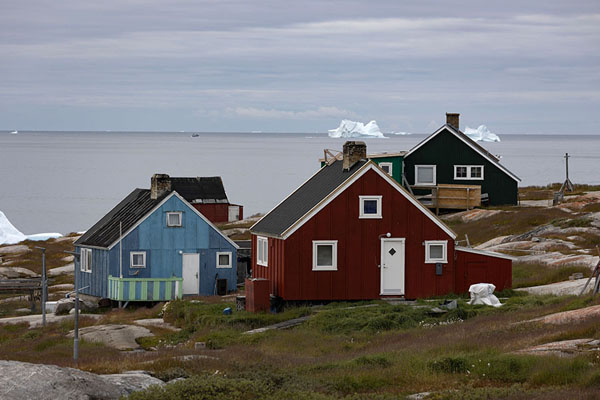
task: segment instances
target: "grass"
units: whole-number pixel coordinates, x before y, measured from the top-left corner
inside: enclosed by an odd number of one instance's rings
[[[518,288],[542,285],[569,280],[570,276],[575,273],[581,273],[587,278],[591,273],[590,268],[583,266],[567,266],[555,267],[539,264],[513,262],[513,288]]]
[[[534,200],[553,199],[553,193],[559,191],[562,183],[554,183],[544,186],[537,186],[519,187],[519,196],[521,200]],[[594,191],[600,191],[600,185],[574,184],[574,192],[566,194],[570,195],[581,195],[587,192]]]

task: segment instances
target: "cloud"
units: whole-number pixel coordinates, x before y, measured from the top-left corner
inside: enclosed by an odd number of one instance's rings
[[[334,117],[339,118],[355,118],[358,116],[353,112],[336,107],[330,106],[328,107],[320,107],[314,110],[294,111],[271,109],[265,109],[250,107],[242,107],[230,108],[226,110],[226,113],[230,115],[235,115],[243,117],[247,117],[263,119],[289,119],[296,120],[313,119],[330,118]]]

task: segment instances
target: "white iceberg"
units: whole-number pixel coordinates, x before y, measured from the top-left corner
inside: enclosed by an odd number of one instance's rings
[[[475,141],[490,142],[500,142],[499,136],[492,132],[484,125],[480,125],[476,130],[467,126],[464,133],[470,138]]]
[[[2,211],[0,211],[0,245],[5,244],[15,244],[21,242],[25,240],[40,241],[44,241],[49,239],[54,238],[62,237],[63,235],[59,233],[41,233],[29,235],[26,235],[19,231],[8,219]]]
[[[349,120],[342,120],[338,128],[329,130],[329,137],[336,138],[348,138],[363,137],[386,138],[380,130],[375,120],[370,121],[367,125],[362,123]]]
[[[391,131],[393,132],[389,132],[389,134],[398,135],[403,135],[401,136],[407,135],[411,135],[411,133],[410,132],[398,131],[400,132]]]

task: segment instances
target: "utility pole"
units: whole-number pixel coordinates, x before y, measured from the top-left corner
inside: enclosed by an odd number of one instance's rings
[[[78,276],[80,260],[80,253],[76,252],[66,251],[65,252],[74,256],[74,281],[75,303],[74,328],[73,358],[76,366],[78,362],[79,344],[79,281]]]
[[[574,190],[574,186],[572,182],[570,181],[569,177],[568,160],[571,156],[567,153],[566,152],[564,157],[566,161],[565,167],[566,165],[566,179],[560,189],[561,192],[573,192]]]
[[[42,251],[42,297],[41,301],[42,315],[42,323],[43,327],[46,327],[46,313],[47,291],[47,284],[46,263],[45,248],[36,246],[35,248]]]

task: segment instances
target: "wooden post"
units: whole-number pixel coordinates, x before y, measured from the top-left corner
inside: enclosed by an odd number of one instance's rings
[[[566,161],[565,165],[566,167],[566,179],[560,189],[561,194],[562,193],[567,192],[573,192],[574,190],[574,186],[572,182],[570,181],[569,176],[568,164],[568,160],[570,157],[568,153],[567,154],[566,152],[564,157]]]
[[[435,193],[435,201],[436,215],[439,215],[439,192],[437,186],[433,189]]]

